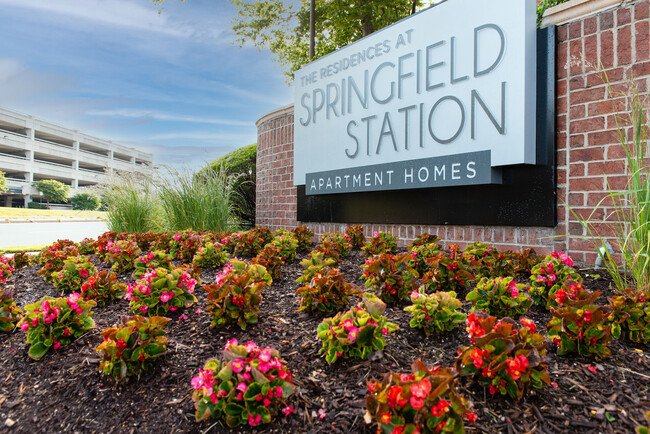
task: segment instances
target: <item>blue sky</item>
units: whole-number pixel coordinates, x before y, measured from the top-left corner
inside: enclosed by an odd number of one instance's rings
[[[234,10],[228,0],[189,0],[185,3],[167,0],[162,11],[148,0],[0,0],[2,23],[0,27],[0,106],[28,114],[99,137],[154,153],[157,163],[197,167],[237,148],[256,141],[255,121],[263,114],[291,102],[291,89],[286,85],[280,67],[271,61],[269,54],[247,47],[241,49],[230,43],[234,39],[230,26]]]

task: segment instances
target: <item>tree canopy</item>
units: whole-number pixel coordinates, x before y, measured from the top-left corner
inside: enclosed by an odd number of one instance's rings
[[[74,210],[96,210],[100,207],[101,203],[100,198],[96,195],[92,193],[88,192],[82,192],[73,196],[70,200]]]
[[[35,187],[41,192],[43,196],[47,201],[49,206],[50,201],[58,203],[63,203],[67,202],[70,191],[70,186],[55,180],[50,179],[46,180],[41,180],[34,183]]]
[[[309,24],[310,0],[301,0],[300,6],[296,8],[291,0],[255,0],[251,2],[242,0],[231,0],[238,14],[233,21],[233,30],[237,36],[236,43],[240,46],[250,43],[259,49],[268,49],[282,66],[288,82],[293,81],[293,73],[309,62]],[[321,57],[410,15],[425,4],[432,2],[425,0],[320,0],[315,2],[315,58]]]
[[[4,192],[8,190],[8,182],[5,176],[6,174],[5,172],[1,171],[0,172],[0,193]]]

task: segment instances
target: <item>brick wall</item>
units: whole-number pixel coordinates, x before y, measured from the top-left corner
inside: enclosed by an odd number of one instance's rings
[[[439,236],[446,244],[457,243],[462,247],[475,241],[490,243],[500,249],[522,250],[533,247],[538,253],[547,253],[553,250],[568,250],[578,263],[593,264],[596,257],[592,243],[581,238],[585,233],[564,203],[568,202],[571,208],[581,216],[588,216],[593,212],[592,219],[606,235],[611,232],[611,203],[594,212],[594,206],[605,196],[608,185],[620,189],[625,187],[626,171],[623,148],[619,143],[615,115],[630,108],[628,98],[618,95],[608,96],[607,87],[596,66],[602,64],[614,92],[626,92],[629,80],[634,81],[642,93],[647,93],[650,76],[649,15],[650,0],[626,2],[626,6],[557,27],[557,132],[558,226],[554,228],[537,228],[466,226],[381,225],[365,224],[366,236],[376,231],[390,231],[405,243],[426,232]],[[296,221],[296,189],[293,185],[293,118],[292,105],[267,114],[258,121],[257,196],[257,224],[272,228],[293,227],[304,223]],[[346,230],[347,224],[342,223],[305,223],[319,236],[327,232]],[[624,126],[626,134],[631,134],[629,126]]]

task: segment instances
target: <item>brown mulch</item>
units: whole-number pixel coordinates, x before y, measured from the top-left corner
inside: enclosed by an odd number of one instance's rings
[[[195,422],[190,381],[207,359],[219,356],[227,339],[236,338],[242,343],[251,340],[262,346],[270,346],[279,350],[293,374],[301,392],[289,401],[297,409],[293,415],[279,417],[266,427],[240,427],[236,432],[372,433],[376,426],[364,424],[366,382],[371,378],[380,378],[388,371],[407,372],[411,363],[419,358],[429,365],[453,365],[458,348],[470,344],[463,327],[436,337],[427,337],[409,326],[410,315],[402,310],[404,306],[388,308],[385,315],[400,328],[388,337],[385,351],[373,354],[370,360],[340,360],[331,366],[319,355],[320,343],[314,331],[326,314],[298,313],[297,279],[303,268],[296,262],[283,266],[283,276],[265,291],[259,323],[243,331],[235,326],[217,330],[209,327],[210,319],[206,312],[196,313],[198,307],[205,311],[205,291],[197,289],[198,303],[184,312],[190,319],[179,320],[180,312],[176,312],[166,328],[170,351],[159,360],[153,369],[119,386],[98,371],[98,357],[94,349],[102,341],[100,330],[118,324],[121,315],[129,315],[128,302],[121,300],[107,306],[93,308],[97,327],[69,345],[48,353],[40,362],[28,358],[24,333],[18,329],[12,333],[0,335],[0,432],[231,432],[218,421]],[[491,396],[481,387],[462,381],[464,394],[472,401],[479,420],[473,425],[466,424],[468,432],[507,433],[540,432],[605,432],[628,433],[643,422],[643,412],[650,410],[650,346],[614,340],[610,359],[601,360],[578,357],[558,357],[554,345],[549,345],[548,366],[552,381],[558,386],[533,391],[518,403],[501,396]],[[7,284],[14,289],[16,302],[20,307],[38,300],[44,295],[58,296],[56,289],[36,274],[40,266],[33,265],[16,271]],[[603,291],[602,301],[614,294],[611,280],[604,271],[582,270],[586,288]],[[342,266],[347,281],[363,286],[360,267],[365,258],[354,251]],[[534,307],[527,316],[534,320],[540,332],[544,333],[551,314]],[[207,268],[202,275],[203,282],[213,283],[217,270]],[[120,281],[131,281],[128,274],[122,274]],[[324,410],[325,416],[320,418],[318,410]]]

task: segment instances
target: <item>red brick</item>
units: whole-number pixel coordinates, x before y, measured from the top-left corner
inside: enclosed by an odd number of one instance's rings
[[[571,107],[569,115],[571,119],[580,119],[584,118],[586,114],[586,110],[585,105],[576,105]]]
[[[571,177],[580,177],[585,176],[585,164],[581,163],[575,163],[570,166],[569,171]]]
[[[566,151],[557,151],[556,154],[556,164],[559,166],[565,166],[566,164]]]
[[[574,148],[575,147],[579,147],[584,146],[585,142],[585,138],[584,134],[572,134],[569,139],[569,143],[570,147]]]
[[[614,144],[619,141],[618,132],[615,130],[604,131],[596,132],[588,134],[588,146],[599,146],[607,144]]]
[[[650,75],[650,61],[646,61],[646,62],[639,63],[635,63],[630,69],[630,74],[635,77],[639,77],[643,76]]]
[[[600,147],[590,147],[588,148],[572,149],[570,155],[571,163],[578,161],[600,161],[604,159],[604,149]]]
[[[605,98],[605,92],[606,88],[602,85],[601,87],[579,90],[571,92],[570,99],[571,97],[571,104],[578,104],[588,102],[597,101],[601,100]]]
[[[565,97],[560,97],[556,99],[556,112],[558,115],[561,114],[565,114],[567,111],[567,98]]]
[[[622,8],[617,10],[617,26],[620,27],[624,25],[629,24],[631,20],[631,13],[630,9],[624,8]]]
[[[631,26],[624,26],[626,27],[619,28],[617,32],[617,53],[618,65],[626,65],[631,63],[632,59],[631,29]]]
[[[614,19],[613,12],[604,12],[599,15],[600,27],[600,31],[602,32],[604,30],[611,29],[614,25]]]
[[[643,1],[638,3],[635,7],[635,20],[639,20],[650,17],[649,9],[650,3],[646,1]]]
[[[566,41],[568,36],[568,25],[562,25],[557,28],[556,34],[557,36],[557,40],[561,42]]]
[[[587,167],[587,175],[591,176],[609,174],[620,174],[624,173],[625,169],[625,163],[621,159],[616,161],[590,162]]]
[[[644,21],[635,23],[635,33],[636,55],[636,61],[647,60],[650,56],[650,35],[649,37],[650,27],[649,29],[650,23],[647,21]],[[648,2],[643,3],[647,6]]]
[[[582,43],[582,39],[574,39],[569,42],[570,66],[569,70],[572,75],[581,74],[584,66],[582,61],[583,49]]]
[[[581,178],[571,179],[570,187],[573,192],[584,191],[604,191],[604,181],[603,177],[587,177]]]
[[[614,59],[615,55],[614,50],[614,44],[613,33],[610,29],[609,31],[601,32],[600,37],[601,46],[600,49],[600,62],[604,68],[611,68],[614,64]]]
[[[615,113],[624,110],[625,106],[625,98],[621,97],[622,98],[603,100],[605,101],[596,102],[588,104],[588,115],[591,116],[601,115]]]
[[[569,24],[568,33],[569,31],[569,39],[576,39],[581,38],[582,34],[582,22],[580,21],[576,21]]]
[[[591,132],[597,130],[601,130],[605,128],[605,117],[595,117],[581,120],[573,121],[570,124],[570,133],[584,133]]]
[[[607,176],[607,183],[608,189],[612,191],[616,191],[625,190],[628,184],[628,180],[627,176],[622,175],[618,176]]]
[[[585,19],[583,25],[583,29],[584,35],[588,35],[596,33],[598,30],[598,24],[597,17],[590,17]]]
[[[582,236],[584,235],[584,231],[583,226],[579,223],[574,222],[570,222],[569,225],[569,235],[576,236]]]
[[[624,149],[621,144],[616,144],[607,147],[607,159],[618,159],[625,158],[626,154]]]
[[[557,58],[556,70],[557,79],[566,78],[568,72],[567,68],[568,56],[568,43],[564,42],[558,44],[556,48]]]
[[[558,185],[562,185],[566,183],[566,171],[558,171],[556,176]]]
[[[584,38],[584,43],[585,41],[584,48],[585,58],[586,62],[590,65],[599,65],[598,58],[598,35],[591,35]]]
[[[584,206],[584,193],[570,193],[569,196],[569,206],[574,207],[579,207]]]
[[[569,86],[570,90],[582,89],[585,88],[585,80],[584,76],[578,76],[576,77],[572,77],[569,82]]]
[[[556,120],[556,130],[559,131],[565,131],[567,127],[567,120],[566,116],[558,116]]]
[[[587,206],[593,207],[600,206],[611,206],[613,203],[612,198],[609,193],[605,192],[593,192],[587,194]]]

